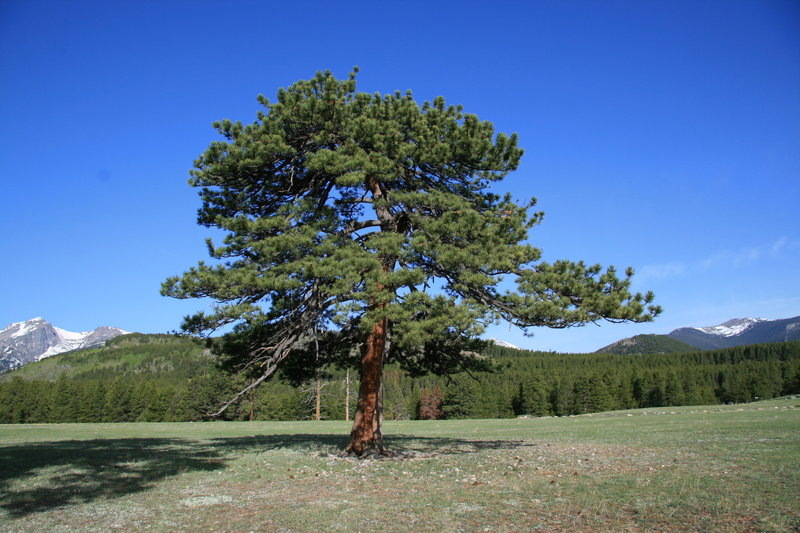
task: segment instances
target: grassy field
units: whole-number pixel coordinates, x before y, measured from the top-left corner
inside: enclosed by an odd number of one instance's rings
[[[565,418],[386,422],[386,442],[402,457],[378,461],[358,461],[334,457],[346,443],[349,425],[343,422],[0,425],[0,531],[475,531],[799,531],[800,522],[800,397],[742,405],[668,408],[608,413]]]

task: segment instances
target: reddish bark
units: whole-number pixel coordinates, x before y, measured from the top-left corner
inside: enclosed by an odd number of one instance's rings
[[[362,351],[361,380],[356,414],[351,432],[349,446],[344,450],[343,455],[351,455],[359,457],[381,456],[390,454],[383,445],[381,429],[382,417],[382,377],[384,356],[388,331],[388,319],[382,319],[376,323],[367,338]]]

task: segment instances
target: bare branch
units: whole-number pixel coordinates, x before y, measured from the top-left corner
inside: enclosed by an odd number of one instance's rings
[[[381,220],[371,219],[373,220],[358,221],[360,222],[351,221],[346,229],[341,233],[344,235],[350,235],[354,233],[363,229],[374,227],[381,227]]]
[[[208,414],[212,417],[218,417],[229,407],[254,388],[267,379],[275,372],[277,366],[273,366],[260,377],[243,389],[230,399],[222,403],[220,407],[214,412]]]
[[[365,196],[359,197],[361,198],[350,200],[340,199],[339,202],[343,204],[354,204],[359,203],[372,204],[373,200],[372,199]]]

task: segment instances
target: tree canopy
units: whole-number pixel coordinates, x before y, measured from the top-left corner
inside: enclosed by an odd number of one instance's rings
[[[207,243],[214,264],[202,263],[163,283],[162,294],[179,298],[211,297],[218,303],[212,312],[186,317],[183,328],[196,334],[235,324],[226,344],[231,364],[252,378],[242,394],[273,374],[283,362],[311,370],[335,358],[354,358],[351,347],[360,346],[361,382],[358,410],[348,451],[356,456],[385,452],[380,436],[381,375],[384,362],[395,360],[412,372],[448,373],[482,364],[473,354],[480,345],[479,337],[486,325],[502,319],[523,328],[538,326],[564,328],[596,321],[649,321],[660,312],[651,294],[630,294],[631,268],[620,278],[614,268],[569,261],[543,262],[539,249],[527,243],[528,232],[543,219],[533,199],[520,204],[492,192],[490,187],[516,168],[523,153],[516,136],[495,132],[493,124],[437,98],[419,105],[410,93],[372,94],[356,92],[356,70],[344,81],[326,71],[277,92],[277,102],[258,96],[264,109],[250,125],[224,120],[213,125],[225,139],[213,143],[196,161],[189,184],[200,189],[199,223],[226,231],[222,244]],[[515,282],[516,290],[503,289]]]

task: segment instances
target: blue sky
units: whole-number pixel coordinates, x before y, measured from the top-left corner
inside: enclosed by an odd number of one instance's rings
[[[591,351],[623,337],[644,333],[666,333],[682,325],[710,326],[735,317],[783,318],[800,315],[800,5],[794,0],[495,2],[282,2],[230,1],[57,2],[6,0],[0,4],[0,177],[2,184],[0,286],[0,326],[39,316],[73,332],[111,324],[131,331],[160,332],[178,329],[182,316],[204,307],[205,302],[172,300],[159,296],[160,282],[205,258],[207,230],[195,224],[198,195],[186,182],[194,159],[217,137],[209,124],[223,118],[251,122],[260,108],[255,99],[326,69],[343,78],[358,64],[359,91],[383,93],[411,89],[419,102],[441,95],[506,132],[517,132],[526,151],[520,168],[500,185],[520,199],[536,195],[546,219],[530,233],[530,242],[544,250],[544,260],[577,259],[637,269],[635,290],[653,289],[665,312],[655,323],[532,331],[532,338],[502,324],[487,333],[526,348],[567,352]]]

